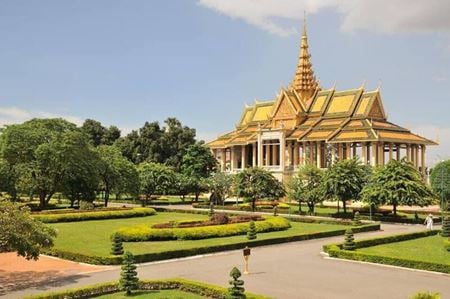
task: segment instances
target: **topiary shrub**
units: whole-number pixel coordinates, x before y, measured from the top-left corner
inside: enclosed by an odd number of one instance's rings
[[[273,216],[278,216],[278,208],[279,207],[275,206],[273,208]]]
[[[249,240],[253,240],[257,238],[256,231],[256,226],[254,221],[250,221],[249,226],[249,228],[247,234],[247,239]]]
[[[121,273],[120,275],[121,277],[119,282],[121,290],[125,291],[127,296],[131,295],[132,291],[137,289],[139,280],[137,276],[136,266],[134,263],[134,256],[128,251],[124,253],[123,260],[123,261],[121,269]]]
[[[353,226],[358,226],[362,225],[361,219],[359,211],[356,211],[354,215],[354,217],[352,223]]]
[[[449,216],[445,216],[447,217],[444,217],[442,227],[441,236],[446,237],[450,237],[450,218]]]
[[[239,299],[246,298],[244,285],[244,281],[239,279],[241,276],[241,272],[235,267],[231,270],[230,274],[231,280],[229,280],[230,287],[228,290],[228,297],[226,298],[235,299]]]
[[[214,213],[211,218],[211,222],[212,221],[217,224],[225,224],[229,223],[229,216],[225,213]]]
[[[114,255],[121,255],[124,253],[122,241],[121,237],[117,234],[113,234],[112,237],[112,243],[111,254]]]
[[[439,293],[421,292],[419,292],[417,293],[410,298],[412,299],[441,299],[441,297]]]
[[[343,245],[343,249],[346,250],[354,250],[356,249],[356,245],[354,241],[354,235],[352,229],[347,229],[345,233],[345,240]]]
[[[209,209],[208,214],[209,219],[212,219],[215,213],[214,209],[214,205],[212,201],[210,204],[210,205]]]

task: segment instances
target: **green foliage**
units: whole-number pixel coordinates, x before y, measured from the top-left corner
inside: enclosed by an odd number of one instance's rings
[[[116,140],[120,138],[121,133],[119,129],[115,126],[111,126],[108,128],[104,127],[101,123],[95,120],[90,119],[86,119],[81,127],[81,131],[87,136],[89,141],[92,145],[96,147],[102,145],[112,145]]]
[[[441,299],[441,297],[439,293],[421,292],[419,292],[417,293],[410,298],[412,299]]]
[[[112,239],[112,243],[111,254],[114,255],[122,255],[124,252],[123,247],[122,240],[120,236],[116,234],[113,234],[111,238]]]
[[[368,179],[370,172],[370,168],[362,164],[358,158],[353,158],[351,159],[345,159],[334,164],[325,172],[323,180],[323,190],[326,197],[330,200],[337,200],[343,202],[344,213],[346,213],[346,200],[358,200],[361,191]]]
[[[357,211],[354,213],[354,217],[352,223],[353,226],[360,226],[362,224],[361,219],[361,217],[359,211]]]
[[[155,194],[163,194],[167,193],[170,189],[175,179],[175,173],[172,168],[167,166],[163,164],[154,163],[150,162],[144,162],[138,165],[138,169],[140,188],[141,192],[146,195],[145,200],[147,201]]]
[[[18,255],[24,256],[28,259],[37,259],[42,249],[53,246],[53,239],[56,235],[56,231],[53,229],[32,218],[27,207],[21,207],[14,203],[4,200],[0,200],[0,252],[13,251],[17,251]]]
[[[229,280],[230,287],[228,290],[228,297],[226,298],[235,299],[242,299],[246,298],[244,285],[244,281],[238,278],[242,277],[241,276],[241,272],[235,267],[234,266],[230,273],[231,280]]]
[[[117,231],[123,241],[129,242],[138,241],[187,240],[196,240],[209,238],[224,237],[238,235],[246,235],[249,227],[248,223],[235,223],[233,224],[216,225],[186,228],[152,228],[147,225],[138,225],[122,228]],[[255,229],[257,233],[285,230],[290,227],[289,221],[281,217],[272,217],[265,220],[255,222]]]
[[[155,215],[156,211],[151,208],[135,208],[131,209],[122,209],[102,211],[95,210],[89,211],[76,211],[69,213],[45,214],[47,213],[35,214],[34,213],[33,218],[45,223],[70,222],[90,220],[103,219],[127,218],[136,217],[141,217]]]
[[[238,196],[250,199],[252,203],[252,210],[255,211],[256,205],[256,201],[262,199],[266,199],[270,200],[277,199],[285,195],[285,191],[283,186],[281,182],[276,179],[270,172],[261,168],[256,167],[254,168],[247,168],[237,174],[236,177],[235,184],[236,192]]]
[[[254,221],[250,221],[249,226],[248,224],[247,239],[249,240],[253,240],[257,238],[257,233],[256,226]]]
[[[323,187],[322,183],[324,174],[325,173],[313,165],[307,165],[300,168],[298,172],[289,182],[288,187],[289,185],[288,197],[293,200],[299,202],[299,212],[301,212],[301,203],[306,203],[308,206],[310,215],[314,214],[314,208],[317,203],[323,201],[324,197]]]
[[[450,237],[450,218],[449,216],[445,216],[443,220],[442,227],[441,236],[446,237]]]
[[[352,229],[347,229],[345,233],[345,240],[343,245],[343,249],[348,250],[355,250],[356,248],[356,246],[354,240],[354,235]]]
[[[390,160],[388,164],[381,168],[376,169],[367,186],[362,190],[362,199],[370,204],[380,205],[378,204],[387,204],[393,206],[393,210],[395,217],[397,214],[397,205],[403,205],[414,206],[412,205],[425,206],[433,203],[432,192],[424,182],[419,172],[405,158],[400,161],[394,160]]]
[[[100,160],[98,166],[98,170],[101,181],[101,189],[105,192],[104,196],[105,204],[107,207],[109,198],[111,191],[117,194],[124,193],[133,195],[137,195],[139,191],[139,177],[136,168],[133,163],[124,158],[118,148],[114,146],[102,145],[96,148],[96,152]]]
[[[197,294],[214,299],[221,299],[226,298],[229,289],[200,282],[181,279],[162,279],[160,280],[140,280],[138,284],[140,290],[182,290],[191,293]],[[78,298],[91,298],[106,294],[113,293],[119,291],[119,283],[115,282],[109,282],[80,288],[61,291],[52,292],[26,297],[28,299],[55,299]],[[267,297],[262,296],[249,293],[246,294],[248,299],[267,299]]]
[[[278,206],[274,206],[273,209],[273,216],[278,216]]]
[[[232,195],[233,191],[234,175],[228,174],[221,172],[216,172],[211,175],[206,181],[207,188],[211,193],[211,200],[214,204],[219,205],[223,204],[225,199],[226,199]]]
[[[434,192],[439,195],[439,197],[445,202],[442,202],[444,210],[449,208],[450,196],[450,160],[446,160],[448,161],[443,161],[437,164],[432,168],[430,176],[431,186]]]
[[[120,276],[121,276],[119,283],[121,290],[125,291],[127,296],[131,295],[132,291],[138,289],[138,282],[139,280],[137,275],[136,266],[134,263],[134,258],[132,254],[128,251],[123,255],[123,259]]]
[[[211,202],[209,207],[208,216],[210,220],[214,215],[215,213],[214,209],[214,205],[213,202]]]

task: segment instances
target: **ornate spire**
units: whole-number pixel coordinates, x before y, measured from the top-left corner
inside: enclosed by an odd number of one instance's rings
[[[297,68],[293,80],[291,84],[291,88],[296,90],[301,97],[304,102],[307,103],[315,92],[317,88],[320,88],[315,76],[312,68],[311,57],[309,53],[308,39],[307,35],[306,22],[306,17],[305,15],[304,20],[303,34],[302,32],[300,52]]]

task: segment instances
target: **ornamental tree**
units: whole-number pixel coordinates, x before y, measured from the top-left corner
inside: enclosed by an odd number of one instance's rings
[[[339,209],[339,201],[343,202],[344,213],[346,213],[346,201],[351,200],[358,200],[361,191],[367,182],[370,172],[370,168],[362,164],[359,159],[355,157],[356,158],[342,160],[332,165],[325,173],[323,179],[323,187],[324,193],[329,200],[337,200]]]
[[[250,221],[249,224],[249,228],[247,234],[247,239],[249,240],[253,240],[257,238],[257,234],[255,222],[254,221]]]
[[[239,279],[242,275],[238,268],[234,267],[231,271],[230,274],[231,280],[229,280],[230,287],[228,290],[228,298],[233,299],[242,299],[246,298],[244,285],[244,281]]]
[[[364,201],[377,205],[382,204],[392,205],[394,216],[397,216],[397,205],[406,205],[410,206],[417,205],[422,207],[431,204],[434,200],[432,191],[424,182],[419,172],[405,158],[400,161],[392,160],[384,166],[375,170],[369,182],[362,192],[362,197]]]
[[[450,217],[448,216],[444,216],[442,224],[442,228],[441,235],[443,237],[450,237]]]
[[[293,200],[299,202],[299,212],[301,212],[301,203],[307,203],[309,213],[311,216],[314,212],[314,208],[316,204],[324,200],[324,195],[322,183],[324,172],[319,169],[313,165],[307,165],[299,169],[298,173],[290,180],[288,185],[289,189],[288,193],[288,197]]]
[[[132,294],[132,290],[136,290],[138,287],[138,282],[139,280],[137,275],[136,266],[134,263],[134,257],[128,250],[123,256],[123,260],[121,268],[121,272],[120,275],[121,277],[119,281],[120,289],[126,292],[127,297]]]
[[[207,186],[211,194],[211,200],[214,204],[219,205],[223,205],[225,199],[229,198],[232,195],[233,191],[234,176],[226,174],[222,172],[216,172],[211,175],[206,181]]]
[[[263,199],[272,200],[277,199],[285,195],[285,191],[283,186],[281,182],[276,179],[270,172],[261,168],[256,167],[254,168],[246,168],[241,172],[236,175],[235,188],[237,196],[247,198],[251,200],[252,204],[252,211],[255,211],[256,205],[256,201]]]
[[[145,195],[145,200],[144,204],[146,205],[151,196],[155,194],[164,194],[168,192],[172,187],[173,183],[175,179],[175,174],[172,168],[167,166],[163,164],[154,163],[150,162],[144,162],[139,165],[138,168],[140,187],[141,192]]]
[[[31,217],[29,208],[11,202],[6,200],[0,199],[0,252],[16,251],[18,255],[25,257],[27,259],[38,259],[41,249],[53,246],[53,238],[56,237],[56,232],[54,229]]]
[[[112,240],[111,254],[114,255],[121,255],[124,253],[122,240],[119,234],[115,233],[116,234],[113,234],[111,238]]]
[[[348,250],[354,250],[356,249],[356,245],[354,241],[354,237],[353,230],[351,229],[347,229],[345,232],[345,238],[343,246],[343,249]]]
[[[440,207],[444,210],[448,209],[450,200],[450,160],[446,160],[448,161],[443,161],[435,165],[432,170],[430,175],[431,185],[434,192],[439,196],[442,201],[441,203],[442,207]]]

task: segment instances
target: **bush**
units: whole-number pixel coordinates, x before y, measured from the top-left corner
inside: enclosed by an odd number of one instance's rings
[[[229,216],[225,213],[215,213],[210,217],[211,221],[215,223],[220,225],[221,224],[225,224],[229,223]]]
[[[127,296],[131,295],[132,291],[138,289],[138,282],[139,280],[137,276],[136,266],[134,263],[134,257],[128,250],[124,255],[121,269],[119,285],[121,290],[126,292]]]
[[[412,296],[411,299],[441,299],[441,297],[439,293],[421,292],[419,292]]]
[[[446,216],[445,218],[444,216],[442,227],[441,236],[446,237],[450,237],[450,217]]]
[[[247,234],[247,239],[249,240],[253,240],[257,238],[255,222],[254,221],[250,221],[249,226],[249,228]]]
[[[112,243],[111,254],[114,255],[121,255],[124,253],[123,248],[123,246],[121,238],[117,234],[113,234],[112,237]]]
[[[166,279],[162,280],[142,280],[138,282],[138,290],[178,290],[196,294],[209,298],[218,299],[225,299],[228,295],[228,290],[224,288],[199,282],[182,279]],[[68,298],[79,299],[90,298],[113,293],[120,291],[118,282],[111,282],[108,283],[93,285],[81,288],[63,291],[51,292],[33,296],[25,297],[29,299],[64,299]],[[248,299],[269,299],[266,297],[249,293],[245,293]]]
[[[238,235],[243,235],[247,233],[248,227],[247,223],[237,223],[233,224],[217,225],[208,226],[185,228],[170,228],[154,229],[147,225],[139,225],[122,228],[117,231],[117,234],[126,242],[152,241],[173,240],[194,240],[218,237],[222,237]],[[257,233],[285,230],[290,227],[289,221],[284,218],[279,217],[275,218],[274,217],[261,221],[257,221],[255,224]]]
[[[446,250],[450,252],[450,237],[449,239],[444,241],[444,245]]]
[[[345,240],[343,245],[343,249],[346,250],[355,250],[356,248],[356,246],[354,240],[354,235],[352,229],[347,229],[345,233]]]
[[[80,210],[94,210],[95,208],[95,207],[94,203],[86,201],[81,201],[80,206]]]
[[[47,214],[34,214],[33,217],[45,223],[70,222],[90,220],[105,219],[125,218],[138,217],[142,217],[146,216],[155,215],[156,211],[151,208],[134,208],[132,209],[119,209],[104,211],[84,211],[67,213]]]
[[[229,280],[230,287],[228,290],[228,294],[230,299],[241,299],[246,298],[245,294],[244,281],[238,278],[242,277],[241,276],[241,272],[235,267],[231,270],[230,274],[231,280]]]
[[[353,221],[352,224],[354,226],[360,226],[362,224],[360,214],[357,210],[354,215]]]

